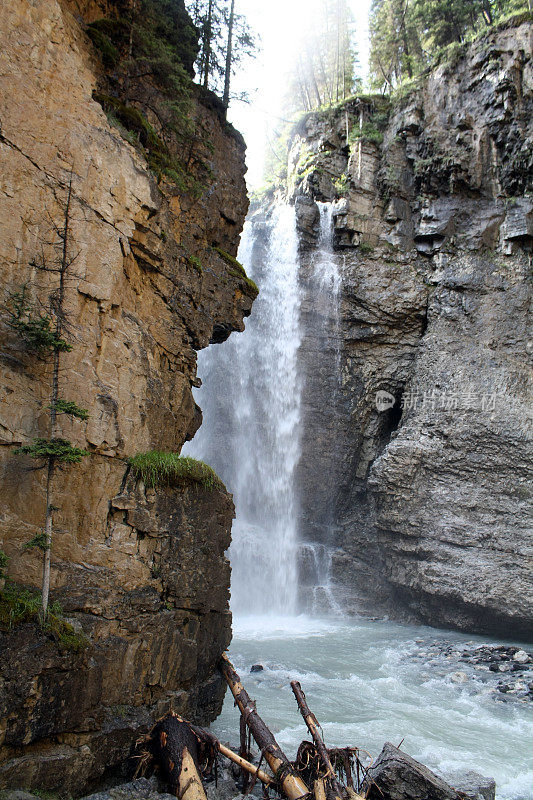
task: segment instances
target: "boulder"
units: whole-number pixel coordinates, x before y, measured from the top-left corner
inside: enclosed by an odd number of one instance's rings
[[[426,767],[390,743],[386,743],[380,755],[374,764],[369,770],[368,775],[372,782],[368,781],[363,788],[368,791],[367,800],[463,800],[463,796],[451,786]]]
[[[175,795],[159,792],[157,782],[154,778],[151,779],[142,778],[96,793],[87,796],[81,800],[171,800]],[[26,800],[23,798],[9,798],[9,800]]]

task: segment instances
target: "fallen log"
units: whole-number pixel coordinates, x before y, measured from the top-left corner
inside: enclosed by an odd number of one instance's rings
[[[228,657],[224,654],[221,659],[220,666],[221,671],[230,688],[240,712],[253,737],[270,767],[276,781],[289,800],[297,800],[309,794],[309,790],[283,752],[280,748],[273,735],[261,718],[241,682]]]
[[[333,790],[335,797],[342,798],[346,797],[347,793],[338,780],[334,769],[332,765],[326,748],[318,729],[318,722],[315,716],[309,709],[304,692],[301,687],[299,681],[291,681],[291,688],[294,694],[301,714],[313,739],[325,772],[324,776]]]

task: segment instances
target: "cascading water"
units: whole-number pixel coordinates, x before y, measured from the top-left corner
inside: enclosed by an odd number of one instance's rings
[[[236,514],[230,551],[232,567],[232,609],[236,614],[255,613],[293,614],[296,610],[297,592],[296,548],[298,507],[294,474],[299,455],[300,405],[301,388],[298,372],[300,293],[298,278],[298,245],[293,207],[281,205],[274,209],[264,264],[252,257],[255,239],[251,223],[247,222],[239,255],[247,271],[259,284],[261,290],[244,334],[232,336],[227,343],[209,349],[199,356],[199,372],[206,388],[197,395],[206,420],[187,452],[212,464],[234,495]]]
[[[342,278],[339,266],[340,257],[334,250],[333,242],[335,206],[331,203],[318,203],[320,218],[319,237],[317,247],[311,261],[311,274],[307,276],[309,302],[315,310],[314,323],[316,327],[312,334],[318,339],[320,352],[332,354],[329,360],[329,403],[323,414],[329,415],[330,440],[334,443],[337,439],[337,404],[341,382],[340,309],[341,284]],[[309,584],[301,593],[303,605],[316,615],[327,613],[342,617],[342,610],[336,601],[331,586],[331,549],[335,534],[334,522],[332,516],[321,521],[323,542],[304,542],[300,544],[300,561],[303,566],[302,573],[307,575]]]

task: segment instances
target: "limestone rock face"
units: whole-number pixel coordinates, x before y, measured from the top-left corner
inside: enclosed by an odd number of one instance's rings
[[[345,609],[382,611],[432,624],[525,637],[533,616],[531,584],[531,503],[532,435],[531,304],[533,104],[532,23],[522,20],[491,31],[464,49],[453,64],[441,64],[405,97],[388,106],[383,98],[352,100],[330,115],[312,114],[304,119],[292,140],[290,188],[295,198],[302,245],[303,283],[312,275],[318,231],[316,201],[335,203],[335,254],[343,280],[336,340],[327,346],[316,332],[317,307],[304,307],[305,428],[300,473],[304,538],[329,547],[336,598]],[[341,387],[333,392],[330,361],[334,350],[340,351]],[[378,409],[376,393],[388,392],[390,403]],[[335,430],[328,422],[334,405]],[[316,352],[324,354],[317,368]]]
[[[190,484],[153,491],[134,481],[126,458],[150,449],[179,451],[202,421],[190,390],[196,380],[196,350],[244,328],[243,318],[249,314],[256,293],[220,252],[235,254],[247,207],[243,142],[228,130],[215,111],[198,102],[194,112],[205,130],[200,158],[210,161],[211,183],[197,200],[164,181],[158,186],[141,155],[110,125],[100,105],[91,98],[99,68],[81,24],[108,13],[112,2],[17,0],[0,9],[0,270],[2,279],[0,325],[0,471],[1,477],[0,546],[9,556],[9,578],[28,586],[40,586],[41,558],[23,549],[23,544],[43,528],[44,474],[13,452],[13,446],[46,435],[51,365],[26,353],[7,322],[8,295],[27,282],[35,300],[46,299],[55,276],[37,270],[36,262],[54,264],[53,227],[62,223],[68,182],[72,179],[70,256],[74,259],[65,294],[73,351],[62,355],[61,393],[90,411],[87,422],[61,420],[61,434],[90,451],[90,458],[58,475],[54,488],[55,522],[52,562],[52,595],[75,626],[81,625],[91,644],[79,658],[64,652],[31,624],[1,634],[0,725],[0,785],[80,792],[128,757],[137,732],[170,706],[206,723],[218,714],[224,692],[214,668],[230,637],[228,548],[233,512],[232,498],[222,489],[209,492]]]

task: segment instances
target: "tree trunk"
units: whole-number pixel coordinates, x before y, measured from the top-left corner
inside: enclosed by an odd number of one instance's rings
[[[225,78],[223,101],[224,107],[227,111],[229,104],[232,61],[232,42],[233,34],[234,16],[235,0],[231,0],[230,16],[229,19],[227,48],[226,55]]]
[[[346,792],[338,781],[326,748],[318,730],[318,723],[315,716],[308,707],[305,695],[298,681],[292,681],[290,685],[295,696],[299,709],[316,746],[322,764],[326,771],[325,779],[330,785],[334,792],[336,798],[342,798],[346,797]]]
[[[326,800],[326,792],[324,779],[319,779],[314,782],[314,794],[315,800]]]
[[[50,299],[55,315],[55,332],[58,340],[63,332],[65,285],[67,272],[70,264],[68,250],[70,215],[70,208],[72,196],[72,174],[71,172],[65,209],[63,229],[59,234],[62,245],[59,272],[59,285],[57,299]],[[52,544],[53,528],[52,484],[55,465],[55,458],[48,458],[46,488],[45,543],[43,562],[42,595],[42,610],[43,618],[47,617],[50,589],[51,551]],[[52,382],[50,409],[50,436],[53,441],[57,436],[57,403],[59,395],[60,352],[56,347],[53,357]]]
[[[48,608],[50,584],[51,550],[53,526],[53,509],[51,499],[51,487],[54,468],[54,459],[49,457],[47,469],[46,494],[45,538],[46,538],[43,560],[42,595],[41,600],[43,619],[47,617]]]
[[[208,88],[210,68],[211,50],[212,26],[212,20],[213,0],[209,0],[208,8],[208,12],[205,30],[204,33],[204,46],[203,85],[206,90]]]
[[[212,733],[208,732],[202,728],[193,724],[174,713],[172,714],[180,722],[185,722],[196,737],[199,740],[213,747],[230,760],[251,774],[257,776],[265,785],[272,785],[276,783],[275,779],[221,743]]]
[[[275,777],[286,796],[291,800],[297,800],[309,793],[307,787],[298,775],[277,743],[274,737],[257,712],[254,704],[243,687],[237,674],[225,653],[221,659],[220,666],[222,673],[228,684],[238,707],[254,739],[261,750]]]

